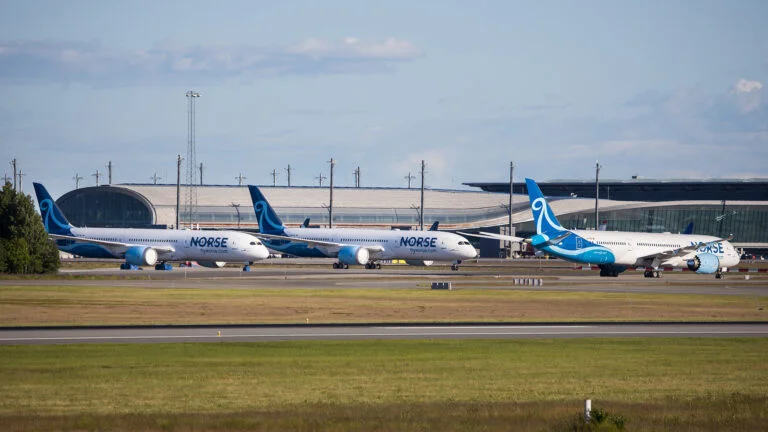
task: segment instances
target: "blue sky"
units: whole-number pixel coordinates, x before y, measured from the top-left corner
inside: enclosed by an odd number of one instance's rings
[[[30,193],[32,180],[46,184],[55,198],[74,188],[74,174],[84,177],[80,185],[95,185],[95,171],[105,172],[108,161],[114,163],[113,182],[149,182],[153,173],[174,184],[176,154],[187,155],[187,89],[198,90],[196,131],[197,161],[203,163],[205,183],[236,184],[240,172],[253,184],[272,184],[272,169],[279,171],[278,184],[286,184],[286,167],[291,164],[293,185],[317,185],[316,176],[329,174],[328,159],[336,160],[335,184],[352,186],[354,169],[360,166],[362,186],[405,186],[407,173],[417,174],[422,158],[427,162],[426,185],[436,188],[464,188],[463,182],[508,180],[509,161],[516,162],[515,178],[531,177],[540,180],[593,178],[596,159],[602,164],[601,178],[731,178],[768,177],[768,25],[768,2],[760,1],[388,1],[75,1],[0,0],[0,157],[4,162],[16,158],[24,174],[24,190]]]

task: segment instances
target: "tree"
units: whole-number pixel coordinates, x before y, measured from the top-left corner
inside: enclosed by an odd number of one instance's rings
[[[49,240],[39,215],[35,210],[31,197],[14,191],[10,183],[6,182],[0,193],[0,272],[15,273],[45,273],[57,271],[60,265],[59,254],[55,244]]]

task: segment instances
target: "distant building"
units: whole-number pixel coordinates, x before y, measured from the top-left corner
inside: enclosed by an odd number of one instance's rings
[[[768,180],[655,181],[633,180],[626,182],[601,181],[600,218],[610,230],[649,232],[681,232],[692,221],[694,233],[724,236],[734,234],[734,245],[752,250],[768,250]],[[176,218],[176,185],[133,184],[79,188],[65,194],[56,201],[72,224],[80,226],[99,227],[142,227],[169,228],[174,226]],[[426,190],[424,228],[439,220],[441,231],[468,230],[498,232],[505,229],[508,223],[508,199],[509,183],[465,183],[471,186],[482,187],[484,191],[458,190]],[[349,188],[335,187],[334,192],[334,226],[410,229],[418,228],[420,193],[418,189],[392,188]],[[258,227],[247,186],[211,185],[198,187],[198,212],[195,219],[201,229],[236,229],[256,231]],[[287,226],[299,226],[309,217],[313,226],[328,226],[329,189],[317,187],[273,187],[261,186],[262,190]],[[594,182],[539,182],[544,193],[552,197],[551,205],[564,227],[586,229],[594,227]],[[524,183],[516,184],[513,205],[513,222],[518,236],[530,236],[535,232]],[[497,241],[476,242],[480,247],[482,256],[499,256],[504,245]],[[184,190],[182,186],[180,220],[182,229],[189,217],[184,211]]]

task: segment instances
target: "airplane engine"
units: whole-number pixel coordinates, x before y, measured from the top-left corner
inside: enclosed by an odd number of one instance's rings
[[[338,258],[340,262],[349,265],[364,265],[368,263],[370,258],[369,251],[365,248],[353,246],[346,246],[341,249],[338,254]]]
[[[406,260],[406,264],[412,266],[431,266],[434,262],[435,261],[429,260]]]
[[[150,247],[144,246],[134,246],[127,249],[125,253],[125,259],[127,263],[139,266],[152,266],[156,264],[158,257],[157,251]]]
[[[720,263],[717,255],[705,253],[696,255],[693,259],[687,260],[686,264],[688,269],[700,274],[710,274],[715,273],[719,269]]]
[[[203,267],[210,268],[221,268],[225,266],[226,262],[216,261],[197,261],[198,264]]]

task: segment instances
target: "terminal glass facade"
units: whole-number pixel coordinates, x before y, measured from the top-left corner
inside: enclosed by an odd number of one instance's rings
[[[768,205],[727,205],[723,206],[703,205],[691,205],[677,206],[672,206],[600,211],[599,218],[603,221],[607,221],[607,231],[657,232],[667,232],[676,233],[683,232],[689,223],[693,222],[693,233],[723,237],[733,234],[733,241],[739,243],[768,243]],[[595,225],[594,211],[558,215],[559,222],[567,229],[592,229]],[[518,232],[536,233],[532,222],[527,222],[520,225]]]
[[[72,225],[80,227],[98,227],[115,228],[119,227],[148,228],[154,227],[154,213],[149,205],[139,195],[120,189],[105,187],[93,187],[69,192],[57,200],[57,204]]]

